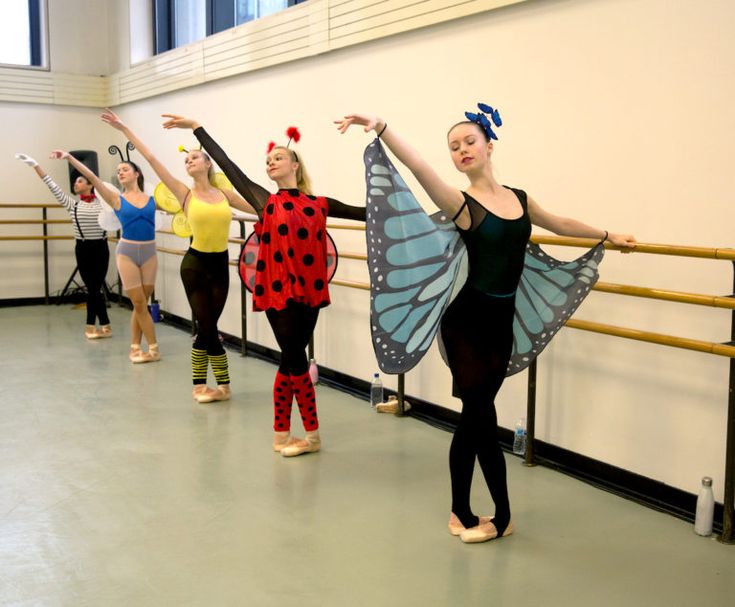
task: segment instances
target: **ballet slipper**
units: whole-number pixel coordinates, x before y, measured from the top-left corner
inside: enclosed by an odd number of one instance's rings
[[[459,536],[462,532],[466,530],[459,518],[451,511],[449,520],[448,527],[450,534],[454,536]],[[479,516],[479,524],[483,524],[491,522],[493,517],[487,516]]]
[[[295,438],[290,435],[290,431],[274,431],[273,450],[277,452],[281,452],[285,447],[292,445],[300,439]]]
[[[488,541],[499,537],[498,532],[492,521],[490,521],[462,531],[459,538],[465,543],[478,543]],[[512,521],[509,521],[508,525],[500,537],[505,537],[513,533],[513,526]]]
[[[208,403],[229,400],[231,396],[231,392],[229,384],[221,384],[215,389],[207,389],[207,391],[196,398],[199,403]]]
[[[104,325],[100,327],[100,328],[97,332],[97,337],[100,338],[108,338],[112,337],[112,330],[110,325],[108,324],[109,325]]]
[[[307,453],[311,453],[319,451],[321,447],[321,443],[318,430],[313,431],[307,431],[306,434],[305,439],[297,439],[291,444],[283,448],[280,452],[283,457],[292,457]]]
[[[394,414],[398,413],[399,408],[398,398],[395,396],[391,396],[388,401],[381,403],[376,404],[376,411],[382,413],[390,413]],[[407,401],[405,399],[403,403],[404,407],[404,412],[408,412],[411,408],[411,404]]]
[[[193,388],[192,392],[192,396],[195,401],[200,402],[211,402],[211,400],[200,400],[200,398],[205,398],[214,393],[216,391],[210,388],[205,384],[196,384]]]
[[[93,325],[86,325],[84,334],[86,339],[96,339],[100,337],[95,326]]]
[[[161,357],[157,344],[149,344],[149,352],[143,352],[139,350],[138,356],[131,357],[131,361],[135,364],[142,364],[146,363],[159,361]]]
[[[141,356],[142,352],[139,344],[131,344],[129,354],[129,358],[131,362],[135,363],[137,358]]]

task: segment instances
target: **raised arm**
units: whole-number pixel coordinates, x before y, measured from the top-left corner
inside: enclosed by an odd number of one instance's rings
[[[374,130],[391,151],[413,174],[435,204],[451,216],[456,215],[465,200],[461,191],[445,183],[434,170],[418,153],[415,149],[398,135],[392,127],[388,127],[385,121],[380,117],[356,114],[351,114],[336,122],[341,133],[345,133],[351,125],[363,125],[365,133]]]
[[[25,154],[18,153],[14,156],[25,164],[33,168],[37,174],[47,186],[56,199],[62,206],[68,210],[72,210],[78,202],[60,188],[33,158]]]
[[[219,145],[205,130],[200,123],[195,120],[178,115],[168,114],[161,115],[168,119],[163,125],[164,129],[179,128],[192,130],[204,149],[223,171],[235,189],[253,208],[260,217],[270,194],[267,190],[247,177],[243,171],[231,160]]]
[[[622,248],[624,252],[635,247],[637,241],[633,235],[614,233],[587,225],[575,219],[554,215],[541,208],[539,204],[529,196],[528,201],[528,210],[530,219],[533,224],[562,236],[589,238],[609,241],[614,245]]]
[[[357,206],[349,205],[335,199],[327,197],[326,199],[329,205],[329,216],[331,217],[355,220],[365,222],[366,220],[366,208],[363,206]]]
[[[256,211],[244,198],[234,191],[223,189],[222,192],[227,199],[230,206],[243,212],[257,215]]]
[[[117,115],[109,109],[106,109],[100,117],[103,121],[117,130],[121,131],[125,136],[136,148],[146,160],[160,179],[172,192],[183,206],[189,192],[189,187],[181,181],[175,178],[163,164],[155,157],[151,151],[129,127],[123,123]]]
[[[94,186],[95,189],[109,206],[116,210],[120,208],[120,195],[106,186],[105,183],[86,166],[69,153],[63,150],[54,150],[49,157],[53,159],[65,159]]]

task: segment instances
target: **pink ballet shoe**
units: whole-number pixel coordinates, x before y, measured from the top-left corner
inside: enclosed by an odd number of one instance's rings
[[[449,519],[448,528],[451,535],[458,536],[467,529],[463,525],[458,517],[452,512]],[[493,517],[487,516],[479,516],[479,525],[485,524],[491,522]]]
[[[139,355],[135,357],[131,357],[131,361],[135,364],[140,364],[159,361],[161,358],[160,352],[158,348],[158,344],[150,344],[148,352],[139,351]]]
[[[274,431],[273,448],[274,452],[280,452],[286,447],[292,445],[300,439],[295,438],[290,435],[290,431]]]
[[[460,539],[465,543],[476,543],[485,542],[499,537],[498,532],[493,522],[489,522],[485,523],[482,523],[477,526],[467,529],[460,534]],[[513,532],[513,525],[511,520],[501,537],[505,537],[511,535]]]
[[[314,431],[306,432],[305,439],[296,439],[293,443],[282,448],[280,452],[283,457],[292,457],[307,453],[318,452],[321,447],[321,443],[318,430]]]
[[[133,363],[135,363],[137,358],[139,358],[142,354],[142,352],[139,344],[131,344],[129,352],[129,360]]]
[[[192,396],[195,401],[200,402],[211,402],[211,400],[206,400],[202,401],[201,399],[207,397],[212,394],[217,390],[210,388],[205,384],[198,384],[194,386],[192,392]]]
[[[103,325],[97,332],[97,338],[109,338],[113,336],[112,330],[110,325]]]
[[[195,399],[202,404],[229,400],[231,396],[231,392],[229,384],[221,384],[216,389],[210,390],[208,387],[206,392],[204,392]]]
[[[86,325],[84,335],[86,339],[97,339],[101,336],[94,325]]]

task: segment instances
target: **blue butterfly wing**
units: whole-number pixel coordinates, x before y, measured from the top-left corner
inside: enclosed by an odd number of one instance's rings
[[[381,142],[377,139],[367,146],[364,155],[367,189],[366,237],[371,289],[371,330],[374,348],[380,369],[386,373],[405,373],[417,364],[429,348],[437,332],[442,315],[450,300],[458,271],[465,254],[464,245],[451,220],[441,211],[429,217],[408,188],[385,153]]]
[[[604,255],[604,245],[599,244],[577,259],[567,262],[558,260],[548,255],[536,244],[528,242],[523,272],[516,295],[516,308],[514,320],[514,339],[513,350],[506,375],[510,376],[523,370],[539,355],[553,337],[576,310],[599,278],[598,267]]]

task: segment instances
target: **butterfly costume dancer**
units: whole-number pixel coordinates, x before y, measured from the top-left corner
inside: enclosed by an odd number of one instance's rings
[[[305,349],[314,331],[320,308],[329,305],[326,216],[365,221],[365,208],[347,205],[334,199],[307,194],[294,188],[281,188],[273,194],[249,179],[201,126],[193,131],[204,148],[217,163],[235,188],[256,211],[259,219],[255,227],[259,242],[253,291],[253,306],[255,311],[265,311],[281,351],[281,359],[273,387],[274,413],[274,449],[287,457],[320,450],[315,390],[309,375]],[[290,437],[291,402],[295,397],[306,433],[305,441]],[[270,146],[268,158],[277,161],[300,162],[294,151],[287,147]],[[300,135],[295,129],[289,129],[287,135],[297,141]]]
[[[497,417],[494,400],[506,376],[521,370],[540,352],[593,286],[604,251],[602,243],[573,262],[556,261],[528,242],[533,221],[588,236],[602,232],[573,220],[549,215],[521,190],[495,184],[490,167],[491,139],[496,139],[490,121],[500,127],[500,116],[495,109],[480,103],[480,114],[466,113],[468,121],[456,124],[449,133],[451,155],[458,169],[466,174],[474,191],[484,194],[508,217],[499,216],[468,193],[446,185],[415,151],[391,130],[385,142],[410,169],[443,211],[428,217],[386,155],[380,139],[387,125],[378,118],[352,115],[339,122],[342,133],[354,123],[380,132],[364,153],[367,187],[367,245],[371,284],[371,328],[375,352],[383,372],[405,373],[418,363],[440,328],[444,353],[463,407],[450,449],[452,508],[448,530],[470,544],[508,535],[513,531],[507,487],[505,462],[498,438]],[[495,517],[476,517],[470,508],[470,492],[475,460],[479,463],[495,506]],[[469,268],[466,276],[462,270],[465,260]]]

